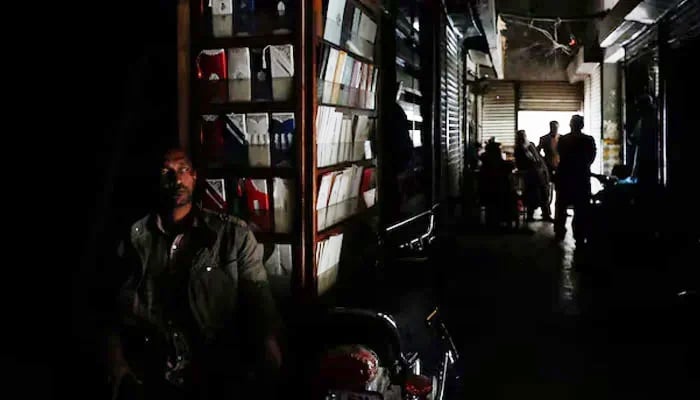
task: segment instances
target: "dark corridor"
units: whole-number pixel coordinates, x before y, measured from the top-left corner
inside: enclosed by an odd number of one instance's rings
[[[693,314],[697,309],[697,300],[683,289],[693,278],[668,271],[674,265],[689,267],[685,259],[695,250],[688,247],[665,253],[658,251],[657,264],[652,263],[653,254],[647,253],[647,260],[616,258],[613,254],[596,255],[576,250],[570,233],[562,243],[554,241],[551,224],[533,223],[534,234],[517,233],[502,235],[460,234],[438,253],[434,263],[424,268],[445,269],[434,289],[414,289],[402,298],[398,315],[404,325],[420,326],[420,310],[428,310],[431,304],[440,304],[448,311],[450,328],[461,352],[463,374],[461,398],[498,399],[599,399],[604,398],[647,399],[672,398],[689,392],[697,382],[697,377],[691,375],[692,355],[698,333]],[[664,280],[673,273],[676,281]]]

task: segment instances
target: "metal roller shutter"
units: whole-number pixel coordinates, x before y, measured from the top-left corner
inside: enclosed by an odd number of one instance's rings
[[[461,135],[461,86],[460,61],[457,35],[454,32],[450,22],[445,26],[446,48],[445,58],[446,62],[447,94],[446,98],[447,102],[446,106],[447,116],[447,157],[448,191],[450,197],[457,197],[461,195],[461,188],[463,161],[463,145]]]
[[[447,198],[448,190],[448,176],[447,172],[448,160],[448,114],[447,110],[448,88],[448,81],[446,76],[447,64],[446,58],[447,50],[447,39],[445,34],[447,27],[447,20],[445,14],[441,12],[439,38],[439,63],[440,85],[440,119],[439,141],[440,145],[440,164],[439,174],[440,178],[439,185],[439,199],[443,200]]]
[[[626,117],[627,123],[635,124],[640,116],[638,108],[633,104],[641,96],[650,96],[655,104],[659,104],[661,93],[659,70],[659,26],[655,25],[650,27],[637,38],[625,46],[625,77]],[[661,133],[663,121],[657,115],[656,122],[657,126],[654,143],[654,153],[647,154],[644,158],[649,162],[653,156],[657,163],[658,174],[662,174],[664,155],[659,153],[663,139]],[[635,147],[631,146],[628,157],[633,157]],[[632,164],[633,160],[627,159],[628,163]],[[630,131],[624,134],[629,135]]]
[[[590,84],[591,92],[589,113],[590,117],[589,121],[590,125],[586,128],[585,126],[583,131],[592,136],[595,140],[597,148],[596,158],[593,165],[591,167],[592,172],[597,173],[601,173],[603,148],[601,147],[602,129],[602,69],[599,63],[590,74]]]
[[[518,103],[520,111],[568,111],[575,112],[581,110],[583,99],[583,91],[580,84],[571,84],[567,82],[522,82],[520,85],[520,98]]]
[[[487,140],[495,136],[495,140],[505,146],[513,146],[516,127],[515,102],[515,92],[513,83],[507,82],[491,81],[482,98],[483,106],[482,111],[483,115],[481,127],[482,129],[482,138]]]
[[[477,119],[476,120],[477,112],[475,111],[476,105],[476,98],[475,94],[471,91],[469,87],[466,87],[466,96],[464,96],[466,103],[466,116],[465,114],[467,130],[466,134],[467,138],[467,145],[478,140],[477,135],[476,129],[476,125]]]
[[[476,109],[475,107],[476,113],[476,134],[478,142],[482,142],[485,140],[483,124],[484,118],[484,98],[483,94],[478,94],[480,95],[475,95]]]
[[[676,9],[669,13],[668,22],[668,41],[673,45],[677,45],[683,42],[700,38],[700,3],[696,0],[685,0],[679,4]]]
[[[592,124],[591,119],[591,111],[592,107],[591,100],[591,96],[592,92],[591,83],[592,80],[589,74],[584,81],[584,130],[587,131]],[[560,127],[562,132],[567,132],[569,127],[563,126],[565,127]]]
[[[625,62],[628,63],[633,61],[638,58],[658,50],[658,30],[656,24],[641,33],[639,37],[624,46],[625,50]]]

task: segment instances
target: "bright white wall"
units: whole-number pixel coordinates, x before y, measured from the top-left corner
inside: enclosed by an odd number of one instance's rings
[[[559,133],[569,133],[569,122],[572,116],[578,113],[574,112],[533,111],[518,111],[518,130],[523,129],[526,131],[527,136],[530,141],[536,144],[538,143],[540,137],[546,135],[549,131],[549,122],[555,120],[559,122]]]
[[[610,9],[614,7],[620,0],[603,0],[604,9]]]

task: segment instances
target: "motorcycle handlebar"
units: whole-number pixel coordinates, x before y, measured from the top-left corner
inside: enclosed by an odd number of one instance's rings
[[[454,362],[459,358],[459,354],[450,334],[441,317],[438,308],[435,308],[426,319],[426,324],[434,330],[438,337],[443,347],[450,355],[451,361]]]

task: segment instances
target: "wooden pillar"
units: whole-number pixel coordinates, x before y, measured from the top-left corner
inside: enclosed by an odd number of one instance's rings
[[[177,98],[177,115],[178,143],[191,157],[190,140],[190,84],[191,74],[190,51],[191,46],[190,19],[190,5],[188,0],[178,0],[177,7]]]

